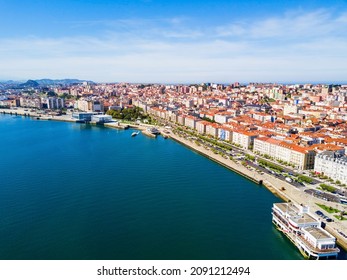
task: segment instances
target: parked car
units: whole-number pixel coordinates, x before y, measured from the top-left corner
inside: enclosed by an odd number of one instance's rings
[[[292,181],[293,180],[289,177],[286,177],[285,179],[286,181],[291,183]]]
[[[322,216],[324,214],[320,211],[318,209],[315,213],[320,216]]]

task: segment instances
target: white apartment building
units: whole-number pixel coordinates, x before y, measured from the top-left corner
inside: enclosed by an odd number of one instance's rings
[[[301,147],[294,144],[287,143],[283,141],[267,137],[258,137],[254,141],[253,151],[268,155],[276,159],[281,160],[288,162],[292,164],[297,168],[302,170],[307,169],[312,169],[314,166],[315,156],[315,152],[312,148],[306,147]]]
[[[77,103],[77,108],[82,111],[87,112],[103,112],[104,110],[104,106],[102,102],[100,101],[82,100],[78,100]]]
[[[177,118],[177,123],[181,125],[184,125],[185,123],[185,116],[183,115],[178,115]]]
[[[335,180],[339,180],[342,184],[347,184],[347,156],[336,153],[332,151],[325,151],[323,152],[318,154],[315,159],[314,170],[316,173],[323,174]]]
[[[184,122],[185,122],[184,125],[191,128],[191,129],[195,129],[196,127],[196,123],[199,119],[196,118],[196,117],[188,115],[187,117],[186,115]]]
[[[50,109],[60,109],[65,107],[64,99],[62,98],[50,97],[46,99],[47,104],[47,108]]]
[[[218,137],[218,130],[220,126],[219,124],[215,123],[210,123],[210,124],[206,126],[206,134],[210,135],[216,138]]]
[[[227,127],[223,127],[223,126],[218,129],[218,138],[225,141],[230,141],[231,143],[232,139],[232,135],[233,133],[232,129],[231,129]]]
[[[216,122],[221,124],[226,123],[235,116],[232,113],[228,112],[221,112],[216,114],[215,113],[214,119]]]
[[[242,130],[234,130],[232,134],[232,142],[236,144],[240,145],[245,149],[249,149],[249,148],[252,144],[253,146],[254,140],[259,135],[253,132]]]
[[[200,121],[196,122],[196,129],[198,132],[198,133],[202,134],[206,134],[206,130],[207,132],[206,128],[210,123],[210,122],[202,120],[203,121]]]
[[[92,101],[82,100],[78,100],[76,104],[78,109],[84,112],[89,112],[93,111],[92,108]]]
[[[252,117],[257,120],[261,121],[262,122],[271,121],[271,116],[272,115],[261,112],[255,112],[257,113],[253,113]]]

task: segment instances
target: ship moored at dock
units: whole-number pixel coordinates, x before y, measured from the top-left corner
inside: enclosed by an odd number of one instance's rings
[[[158,135],[160,134],[160,132],[157,128],[153,127],[149,127],[142,131],[143,134],[154,138]]]
[[[302,205],[296,205],[292,203],[274,203],[272,210],[272,220],[279,230],[285,234],[289,239],[300,251],[306,258],[313,259],[326,259],[337,258],[337,256],[340,251],[336,246],[336,238],[320,226],[322,223],[309,214],[309,207]]]

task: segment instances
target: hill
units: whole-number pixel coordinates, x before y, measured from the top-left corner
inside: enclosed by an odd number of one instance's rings
[[[33,80],[28,80],[27,82],[17,85],[21,88],[34,88],[39,86],[39,83]]]

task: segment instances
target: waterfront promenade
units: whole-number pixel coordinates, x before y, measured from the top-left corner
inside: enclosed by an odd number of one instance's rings
[[[25,116],[42,119],[43,120],[52,120],[61,121],[72,122],[76,122],[76,119],[73,119],[71,114],[63,115],[55,116],[57,115],[45,114],[36,111],[32,111],[28,109],[19,108],[15,109],[11,109],[1,108],[0,113],[10,114],[15,115]]]
[[[39,120],[49,120],[58,121],[71,122],[75,123],[80,121],[72,117],[72,113],[57,115],[52,114],[42,113],[21,108],[15,109],[6,109],[2,108],[1,110],[0,108],[0,113],[10,114],[15,115],[26,116],[38,119]],[[117,121],[113,121],[115,122],[105,123],[105,126],[112,128],[121,129],[125,129],[129,127],[127,124],[122,124]]]

